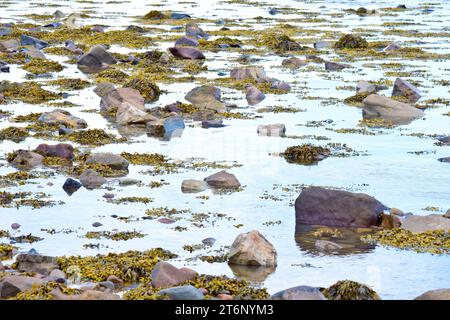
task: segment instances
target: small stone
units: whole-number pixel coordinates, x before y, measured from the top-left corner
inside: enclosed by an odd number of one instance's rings
[[[202,128],[206,128],[204,129],[211,128],[220,128],[226,126],[223,124],[223,120],[204,120],[206,121],[202,121]]]
[[[49,277],[52,277],[56,279],[65,279],[67,278],[65,272],[59,269],[55,269],[50,272]]]
[[[124,179],[120,179],[119,184],[119,185],[124,186],[128,186],[140,184],[142,181],[138,179],[126,178],[122,178]]]
[[[81,189],[82,184],[75,180],[71,178],[67,178],[63,186],[62,187],[63,189],[69,196],[76,192],[80,187]]]
[[[165,224],[172,224],[176,222],[175,220],[167,218],[160,218],[159,217],[158,222]]]
[[[20,228],[21,226],[21,225],[17,223],[13,223],[12,225],[11,223],[11,228],[14,230],[16,230]]]
[[[384,49],[385,52],[397,51],[401,49],[401,46],[395,43],[392,43],[390,44],[386,47]]]
[[[105,165],[109,167],[114,170],[122,170],[126,171],[128,170],[129,162],[124,158],[120,155],[115,154],[107,152],[100,152],[98,153],[93,153],[87,158],[86,163],[87,164],[98,164]]]
[[[212,246],[215,244],[216,240],[215,238],[206,238],[202,240],[202,243],[206,245],[211,247]]]
[[[315,287],[305,286],[298,286],[281,291],[271,296],[270,300],[326,300],[326,299],[319,289]]]
[[[351,68],[351,65],[347,64],[332,62],[327,61],[326,63],[325,61],[325,69],[328,71],[340,71],[347,68]]]
[[[123,287],[124,283],[124,281],[116,276],[114,275],[110,275],[107,279],[107,281],[113,283],[115,288],[118,289]]]
[[[96,228],[97,228],[101,226],[103,226],[103,224],[99,222],[95,222],[91,225]]]
[[[234,299],[232,295],[226,294],[220,294],[216,296],[218,297],[216,298],[227,301],[232,300]]]
[[[103,196],[103,198],[108,199],[112,199],[116,196],[114,194],[110,193],[105,193]]]

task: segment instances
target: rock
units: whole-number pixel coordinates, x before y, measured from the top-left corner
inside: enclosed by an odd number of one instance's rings
[[[159,217],[158,222],[165,224],[172,224],[176,222],[175,220],[167,218],[160,218]]]
[[[74,158],[74,149],[72,145],[64,143],[59,143],[61,144],[51,145],[45,144],[41,144],[34,150],[36,151],[45,157],[56,157],[71,160]]]
[[[204,296],[201,290],[198,289],[191,285],[186,285],[188,286],[183,286],[170,288],[159,291],[159,295],[164,295],[168,296],[171,300],[203,300]]]
[[[69,196],[76,192],[80,187],[81,189],[82,184],[75,180],[71,178],[67,178],[65,182],[62,187],[63,189]]]
[[[446,218],[441,215],[437,214],[424,216],[412,215],[409,216],[403,221],[402,228],[415,233],[423,233],[427,231],[445,230],[446,231],[450,230],[450,219]]]
[[[0,271],[4,271],[5,270],[5,266],[3,265],[1,261],[0,262]],[[1,286],[0,289],[1,291]]]
[[[65,15],[62,11],[58,10],[57,10],[53,13],[53,17],[56,19],[61,19],[65,17]]]
[[[246,99],[248,103],[248,104],[252,106],[257,104],[264,100],[266,97],[259,89],[254,86],[250,84],[249,84],[245,86],[247,91],[246,94]]]
[[[46,48],[49,44],[45,41],[38,39],[37,38],[25,35],[21,35],[20,40],[20,44],[23,46],[33,46],[38,49],[41,49]]]
[[[185,127],[184,121],[182,117],[178,116],[171,116],[169,118],[151,121],[147,123],[147,131],[148,135],[153,136],[170,138],[173,137],[181,136],[182,133]]]
[[[314,43],[314,48],[316,49],[333,48],[334,44],[333,42],[327,41],[319,41]]]
[[[66,135],[70,134],[74,132],[74,130],[67,128],[64,126],[60,126],[58,130],[58,134],[61,135]]]
[[[87,128],[87,124],[85,120],[79,118],[72,115],[68,112],[64,110],[58,109],[52,110],[54,111],[44,113],[38,118],[38,122],[43,122],[43,123],[59,125],[63,125],[70,128],[79,129]]]
[[[119,185],[124,186],[128,186],[140,184],[142,181],[138,179],[126,178],[122,178],[124,179],[120,179],[119,184]]]
[[[215,238],[206,238],[202,240],[202,243],[206,245],[211,247],[215,244],[216,240]]]
[[[185,32],[186,36],[190,37],[197,38],[197,39],[202,38],[206,40],[209,38],[209,34],[203,30],[195,23],[187,23],[185,27]]]
[[[42,280],[37,278],[25,276],[12,276],[8,276],[3,279],[0,283],[0,299],[7,299],[15,296],[20,293],[30,289],[34,286],[38,286],[43,284],[45,282]]]
[[[201,192],[207,189],[207,185],[204,181],[198,180],[183,180],[182,182],[181,189],[183,193],[196,193]]]
[[[155,266],[152,272],[151,277],[152,281],[151,283],[153,287],[160,288],[172,287],[193,279],[197,276],[196,272],[190,269],[186,268],[181,268],[179,269],[169,263],[164,261],[159,261]]]
[[[230,74],[231,77],[236,80],[250,79],[257,80],[263,80],[267,79],[267,77],[263,67],[247,67],[243,66],[245,67],[238,67],[232,70]]]
[[[107,152],[104,152],[100,153],[92,153],[87,159],[85,163],[88,164],[98,164],[105,165],[109,167],[114,170],[128,170],[129,162],[123,157],[122,156]]]
[[[384,214],[382,214],[381,217],[381,222],[379,226],[384,229],[389,229],[398,228],[401,226],[402,222],[400,218],[396,215],[388,214],[390,215]]]
[[[407,124],[416,119],[423,117],[424,114],[423,111],[413,107],[411,105],[407,104],[382,96],[372,94],[363,100],[364,105],[363,110],[363,115],[364,119],[382,118],[395,124]]]
[[[286,130],[286,128],[284,124],[271,124],[269,125],[258,125],[257,130],[258,135],[263,136],[272,136],[281,137],[285,136]]]
[[[450,163],[450,157],[446,157],[442,158],[439,158],[438,161],[446,163]]]
[[[131,88],[124,88],[112,89],[110,86],[102,88],[98,88],[97,93],[99,95],[103,95],[100,104],[101,111],[110,112],[116,109],[127,107],[127,104],[132,106],[141,111],[145,111],[145,100],[138,90]]]
[[[286,91],[290,91],[291,89],[291,85],[289,83],[281,81],[273,81],[270,88],[272,89]]]
[[[21,52],[25,53],[28,57],[41,59],[45,59],[46,58],[44,53],[38,49],[34,47],[27,47],[29,48],[25,48],[21,49]]]
[[[95,222],[91,225],[95,228],[97,228],[102,226],[104,225],[99,222]]]
[[[9,35],[12,32],[10,28],[0,28],[0,37]]]
[[[11,225],[11,229],[16,230],[17,230],[22,226],[20,224],[16,223],[12,223]]]
[[[216,173],[204,179],[205,182],[210,186],[214,188],[231,189],[239,188],[241,185],[240,183],[233,174],[227,173],[227,172],[223,170],[221,171]]]
[[[195,48],[189,47],[171,47],[168,49],[172,54],[172,55],[178,58],[196,60],[200,60],[205,59],[205,57],[203,53],[199,50]]]
[[[95,87],[93,91],[100,97],[103,98],[109,95],[112,91],[116,90],[115,85],[111,83],[107,82],[102,82]],[[123,102],[123,100],[121,100],[118,102]]]
[[[95,73],[105,69],[110,65],[115,64],[117,61],[110,53],[106,51],[105,47],[101,45],[97,45],[92,47],[89,51],[78,60],[77,65],[80,70],[85,73]]]
[[[401,48],[401,46],[395,43],[390,43],[388,46],[383,49],[383,51],[387,52],[396,51],[400,50]]]
[[[98,282],[94,287],[93,289],[96,290],[104,292],[114,292],[115,288],[115,284],[109,281],[101,281],[103,282]]]
[[[406,214],[401,210],[396,208],[392,208],[391,207],[390,212],[391,215],[403,216]]]
[[[182,46],[186,46],[197,47],[199,44],[199,42],[195,39],[190,38],[185,36],[182,37],[176,40],[175,45],[175,47]]]
[[[291,58],[284,59],[282,62],[282,66],[284,66],[293,69],[297,69],[308,64],[308,62],[304,60],[295,57],[291,57]]]
[[[326,253],[330,253],[338,251],[343,248],[342,247],[342,246],[334,242],[325,240],[316,240],[315,244],[315,248],[319,251]]]
[[[122,288],[124,284],[123,280],[119,278],[114,275],[110,275],[107,279],[107,281],[113,283],[115,288],[117,289]]]
[[[226,294],[225,294],[221,293],[223,294],[218,294],[217,297],[218,299],[226,301],[230,301],[234,299],[232,295]]]
[[[376,93],[377,90],[376,85],[370,83],[366,81],[359,81],[356,86],[356,92],[359,93]]]
[[[240,234],[233,243],[229,255],[229,263],[240,265],[254,266],[275,267],[277,264],[277,252],[271,243],[257,231],[252,231],[252,232]]]
[[[77,296],[69,296],[67,300],[122,300],[119,296],[110,292],[105,292],[93,290],[88,290]]]
[[[25,150],[18,150],[15,157],[12,161],[11,163],[15,166],[20,168],[29,169],[39,166],[41,166],[44,158],[43,156],[37,153],[31,151]]]
[[[192,17],[190,15],[183,13],[179,13],[173,12],[172,14],[171,12],[170,19],[176,20],[189,19]]]
[[[49,277],[52,277],[56,279],[66,279],[67,277],[64,271],[63,271],[59,269],[55,269],[50,272]]]
[[[19,254],[16,258],[16,269],[21,272],[35,272],[44,275],[49,275],[51,271],[59,268],[55,257],[47,256],[36,254]]]
[[[325,61],[325,69],[328,71],[340,71],[346,68],[351,68],[352,66],[348,64],[339,63],[327,61],[326,63]]]
[[[448,218],[450,219],[450,209],[446,210],[448,211],[443,215],[443,217]]]
[[[0,72],[5,73],[9,73],[10,71],[10,69],[9,64],[8,66],[5,62],[1,61],[0,62]]]
[[[367,286],[363,284],[353,281],[347,280],[339,281],[323,291],[324,296],[330,300],[381,300],[378,294],[373,290]]]
[[[99,174],[95,171],[91,169],[87,169],[80,175],[79,179],[83,186],[89,189],[90,188],[94,188],[99,187],[105,183],[106,183],[106,179]]]
[[[202,121],[202,128],[220,128],[226,126],[223,124],[223,120],[204,120],[206,121]]]
[[[409,101],[407,102],[413,103],[417,102],[421,97],[421,94],[417,88],[405,80],[401,79],[402,78],[397,78],[394,84],[392,95],[393,97],[396,96],[404,97]]]
[[[219,101],[220,103],[221,97],[221,91],[219,88],[212,86],[199,86],[194,88],[186,94],[185,99],[186,100],[196,106],[202,107],[207,106],[213,101]]]
[[[116,122],[121,125],[134,124],[144,124],[151,121],[156,121],[157,118],[150,114],[137,108],[128,102],[123,102],[117,110],[116,117]]]
[[[359,193],[355,193],[339,190],[331,190],[319,187],[308,187],[303,190],[295,202],[296,222],[297,225],[319,225],[343,227],[368,227],[375,226],[381,214],[386,208],[384,205],[374,198],[365,194]]]
[[[448,288],[443,288],[445,289],[441,289],[431,290],[426,292],[415,298],[414,300],[450,300],[450,289]]]
[[[440,144],[446,145],[450,145],[450,136],[441,136],[436,139],[438,140]]]
[[[270,300],[327,300],[318,288],[314,287],[306,286],[299,286],[291,288],[276,293],[270,297]]]
[[[1,51],[6,52],[13,52],[18,50],[19,48],[19,42],[16,40],[2,40],[4,41],[0,41],[0,53]]]

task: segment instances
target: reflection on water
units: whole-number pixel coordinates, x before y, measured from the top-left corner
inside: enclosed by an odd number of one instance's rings
[[[275,272],[276,268],[274,267],[267,267],[247,266],[232,264],[228,264],[233,273],[235,277],[254,283],[263,283],[268,277],[270,275]]]
[[[362,241],[361,240],[361,236],[375,231],[373,229],[365,228],[340,228],[332,227],[334,228],[319,226],[297,225],[296,229],[295,238],[298,247],[303,251],[305,251],[311,254],[320,255],[326,254],[341,255],[348,255],[365,253],[369,253],[375,249],[375,245],[368,244]],[[342,248],[327,253],[317,248],[316,243],[317,240],[324,240],[334,242]]]

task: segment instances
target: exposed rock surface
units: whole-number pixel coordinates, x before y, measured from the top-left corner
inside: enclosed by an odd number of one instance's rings
[[[234,175],[223,170],[221,171],[216,173],[204,179],[205,182],[210,186],[216,188],[221,188],[228,189],[239,188],[241,185]]]
[[[412,215],[409,216],[403,221],[402,228],[410,231],[416,233],[422,233],[427,231],[442,230],[446,231],[450,230],[450,219],[446,218],[441,215],[435,214],[431,215],[424,216]]]
[[[273,267],[277,265],[277,252],[271,243],[257,231],[252,231],[252,232],[241,234],[236,238],[232,245],[229,255],[229,263],[241,265]]]
[[[192,270],[187,268],[183,268],[179,269],[169,263],[164,261],[159,261],[156,265],[153,270],[151,275],[152,281],[152,286],[159,288],[163,288],[175,286],[195,278],[197,274],[196,272]]]
[[[318,288],[314,287],[306,286],[299,286],[291,288],[278,292],[271,296],[270,300],[327,300]]]

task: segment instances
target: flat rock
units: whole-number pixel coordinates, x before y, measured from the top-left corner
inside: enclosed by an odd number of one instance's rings
[[[160,296],[161,295],[166,295],[172,300],[203,300],[204,296],[201,290],[198,289],[191,285],[186,285],[188,286],[184,286],[169,288],[159,291]]]
[[[342,247],[342,246],[338,244],[331,241],[325,240],[316,240],[315,244],[315,248],[319,251],[326,253],[330,253],[338,251],[343,248]]]
[[[180,46],[186,46],[197,47],[199,44],[199,42],[195,39],[190,38],[186,36],[184,36],[176,40],[175,45],[175,47]]]
[[[256,266],[273,267],[277,265],[277,252],[271,243],[257,231],[252,231],[252,232],[240,234],[233,243],[229,255],[229,263],[240,265]]]
[[[199,50],[195,48],[191,47],[171,47],[168,49],[172,54],[172,55],[178,58],[196,60],[200,60],[205,59],[205,57],[203,53]]]
[[[16,40],[2,40],[4,41],[0,41],[0,51],[6,52],[10,52],[17,51],[19,48],[19,42]]]
[[[35,152],[34,152],[27,150],[18,150],[15,157],[11,163],[14,166],[25,169],[30,169],[42,165],[44,158],[43,156]]]
[[[304,188],[295,202],[296,222],[297,225],[319,225],[343,227],[368,227],[375,226],[383,210],[387,209],[384,205],[374,198],[368,195],[361,193],[355,193],[339,190],[332,190],[319,187]]]
[[[271,296],[270,300],[327,300],[318,288],[314,287],[306,286],[299,286],[291,288],[278,292]]]
[[[200,180],[195,180],[190,179],[186,180],[183,180],[182,182],[181,189],[183,193],[196,193],[204,191],[207,189],[207,185],[204,181]]]
[[[347,68],[351,68],[352,66],[348,64],[339,63],[327,61],[326,63],[325,61],[325,69],[328,71],[340,71]]]
[[[129,163],[125,158],[120,155],[115,154],[107,152],[102,152],[100,153],[94,153],[89,156],[86,161],[86,164],[100,164],[105,165],[109,167],[114,170],[128,170]]]
[[[422,233],[428,231],[442,230],[449,231],[450,229],[450,219],[446,218],[441,215],[435,214],[431,215],[424,216],[414,215],[410,215],[403,221],[402,228],[410,231],[414,233]]]
[[[38,119],[38,121],[43,123],[59,125],[63,125],[69,128],[80,129],[87,128],[87,124],[85,120],[79,118],[72,115],[67,111],[59,109],[52,110],[54,111],[43,113]]]
[[[239,188],[241,185],[234,175],[223,170],[221,171],[216,173],[204,179],[205,182],[210,186],[214,188],[218,188],[229,189]]]
[[[226,126],[223,124],[223,120],[205,120],[201,122],[202,128],[220,128]]]
[[[163,288],[175,286],[177,285],[193,279],[197,276],[197,273],[193,270],[186,268],[177,268],[169,263],[164,261],[159,261],[155,266],[153,270],[151,275],[152,281],[152,286],[159,288]]]
[[[284,66],[293,69],[297,69],[308,64],[308,62],[304,60],[294,57],[289,57],[291,58],[284,59],[282,62],[282,66]]]
[[[44,41],[34,37],[26,35],[21,35],[20,40],[21,45],[24,46],[33,46],[37,48],[37,49],[41,49],[45,48],[49,45],[48,42]]]

